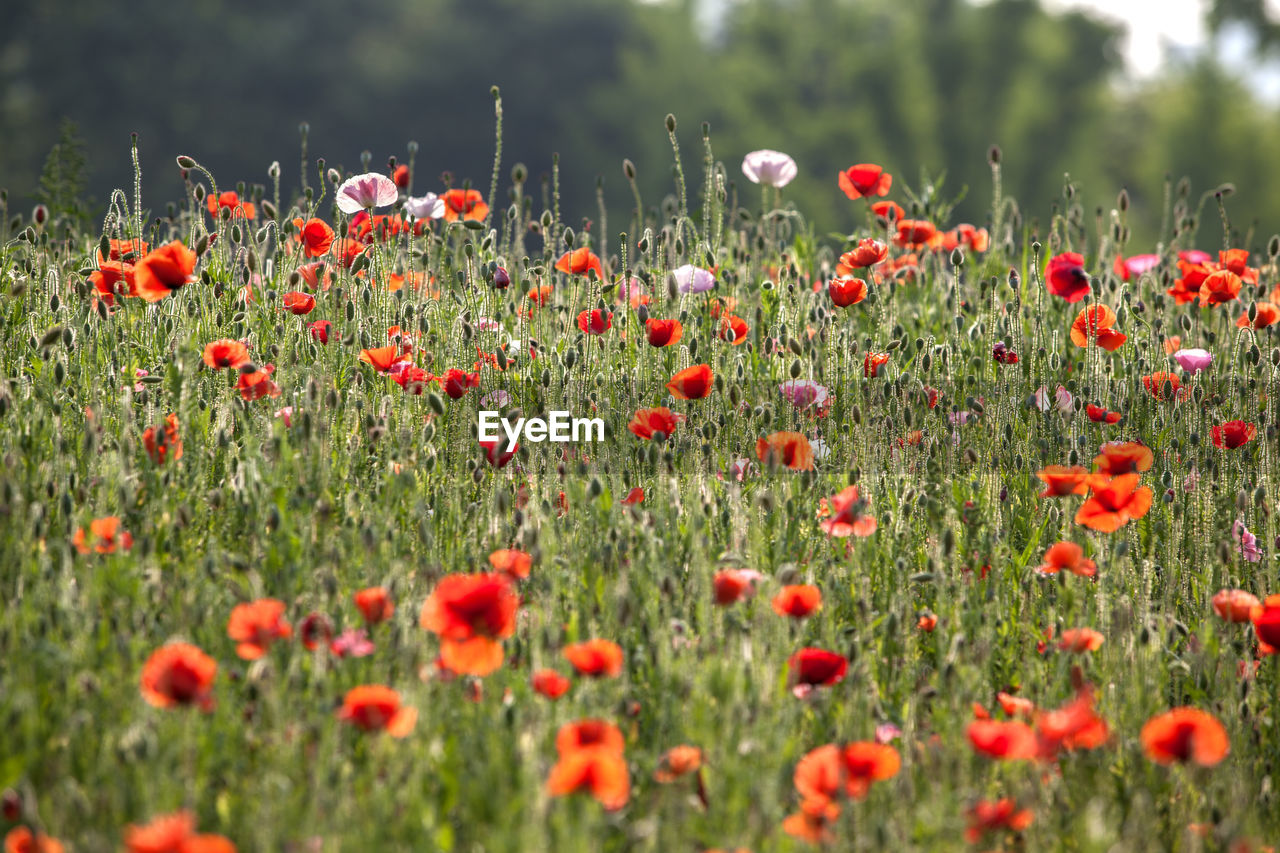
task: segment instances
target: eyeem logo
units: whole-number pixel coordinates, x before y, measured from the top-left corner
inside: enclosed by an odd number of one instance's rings
[[[481,410],[478,414],[478,439],[483,442],[497,441],[503,433],[508,441],[507,452],[513,452],[521,439],[531,443],[549,441],[559,443],[600,442],[604,441],[604,420],[600,418],[574,418],[569,411],[551,411],[548,419],[520,417],[513,423],[497,411]]]

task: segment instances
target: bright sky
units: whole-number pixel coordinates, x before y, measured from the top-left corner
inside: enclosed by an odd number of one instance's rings
[[[1131,68],[1140,76],[1147,76],[1158,70],[1166,47],[1192,49],[1203,44],[1208,36],[1204,22],[1205,3],[1200,0],[1046,0],[1045,6],[1053,10],[1080,9],[1092,12],[1096,17],[1114,20],[1126,26],[1127,34],[1124,52]]]

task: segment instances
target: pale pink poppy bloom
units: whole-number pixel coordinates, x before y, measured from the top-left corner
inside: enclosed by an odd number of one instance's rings
[[[1199,348],[1192,348],[1188,349],[1181,349],[1174,353],[1174,357],[1182,369],[1189,374],[1194,375],[1208,368],[1213,360],[1213,355],[1206,350]]]
[[[368,656],[374,652],[375,646],[368,638],[364,630],[348,628],[331,642],[330,649],[333,654],[340,658],[353,657],[357,658]]]
[[[445,201],[435,193],[429,193],[420,197],[411,197],[406,199],[404,210],[413,217],[420,220],[444,218],[445,212]]]
[[[387,176],[377,173],[367,173],[347,179],[338,189],[336,200],[339,210],[349,215],[355,214],[361,211],[389,205],[396,201],[398,193],[395,183]]]
[[[280,418],[283,422],[286,428],[290,428],[292,425],[292,418],[294,411],[293,406],[285,406],[275,412],[275,417]]]
[[[715,287],[716,281],[714,275],[706,269],[686,264],[673,271],[680,293],[691,294],[706,292]]]
[[[1233,524],[1232,535],[1236,541],[1240,552],[1247,562],[1258,562],[1261,558],[1261,552],[1257,545],[1256,535],[1249,531],[1245,526],[1243,520],[1238,520]]]
[[[780,188],[791,182],[797,176],[797,167],[795,161],[787,154],[773,150],[766,149],[750,152],[743,160],[742,169],[747,178],[754,183]]]
[[[884,723],[876,726],[874,737],[876,742],[880,744],[887,744],[896,739],[900,738],[902,734],[901,728],[891,723]]]
[[[1183,481],[1183,488],[1184,492],[1189,493],[1194,492],[1199,482],[1201,476],[1197,470],[1193,468],[1185,477]]]
[[[476,320],[474,326],[477,331],[490,332],[501,330],[501,324],[495,319],[488,317],[481,317]]]
[[[480,399],[479,403],[482,408],[495,409],[499,409],[508,405],[512,399],[510,395],[506,390],[498,389],[487,394]]]
[[[803,410],[813,408],[820,411],[828,405],[830,393],[828,388],[813,380],[790,380],[780,384],[779,388],[782,396],[798,409]]]

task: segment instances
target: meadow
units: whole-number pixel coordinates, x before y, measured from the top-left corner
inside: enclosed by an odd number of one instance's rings
[[[704,125],[702,151],[673,148],[670,163],[620,163],[633,188],[637,168],[673,170],[671,194],[624,210],[561,211],[558,160],[541,186],[502,156],[498,92],[494,172],[465,180],[408,157],[341,171],[313,159],[253,176],[213,176],[192,152],[174,157],[187,193],[173,202],[148,197],[141,170],[89,229],[55,207],[0,215],[0,590],[0,777],[6,851],[321,851],[1262,850],[1279,838],[1280,579],[1276,577],[1280,239],[1232,227],[1231,191],[1169,180],[1159,243],[1130,246],[1125,193],[1109,209],[1085,210],[1068,178],[1053,210],[1033,215],[1002,192],[1000,150],[989,152],[993,202],[984,223],[952,222],[950,187],[851,161],[828,187],[848,207],[845,223],[817,225],[786,186],[805,164],[766,149],[723,164]],[[476,423],[490,409],[515,419],[562,411],[606,422],[600,443],[479,443]]]

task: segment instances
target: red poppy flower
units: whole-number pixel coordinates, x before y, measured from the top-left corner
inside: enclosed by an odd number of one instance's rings
[[[445,206],[444,213],[444,219],[448,222],[452,222],[460,218],[464,220],[483,220],[488,216],[489,208],[480,191],[473,189],[450,189],[441,196]]]
[[[645,494],[643,487],[633,487],[627,495],[621,502],[624,505],[634,505],[644,502]]]
[[[503,649],[499,640],[513,635],[519,600],[506,574],[449,574],[441,579],[423,607],[420,618],[420,625],[441,638],[441,657],[447,667],[458,674],[486,675],[497,669],[503,661]]]
[[[971,745],[976,752],[1000,760],[1024,760],[1036,758],[1039,752],[1039,744],[1034,729],[1025,723],[1017,721],[975,720],[968,725],[966,733]]]
[[[714,375],[710,367],[705,364],[698,364],[684,369],[676,373],[665,386],[676,399],[688,400],[705,398],[710,394],[713,386]]]
[[[1255,633],[1261,643],[1266,645],[1265,653],[1275,653],[1275,649],[1280,649],[1280,595],[1269,595],[1262,604],[1253,608],[1251,616]]]
[[[479,372],[468,372],[455,368],[450,368],[440,377],[442,390],[452,399],[459,399],[468,393],[470,389],[479,387]]]
[[[291,637],[292,627],[283,618],[285,603],[275,599],[259,599],[252,602],[239,604],[232,610],[227,629],[228,636],[238,643],[236,652],[242,659],[255,660],[265,656],[268,647],[276,640]]]
[[[772,608],[778,615],[798,619],[806,618],[821,607],[822,597],[819,588],[814,585],[785,585],[774,597],[771,602]]]
[[[532,556],[525,552],[513,549],[500,549],[492,552],[488,558],[491,565],[496,571],[504,573],[513,580],[528,578],[531,569],[532,561]]]
[[[835,838],[830,829],[831,824],[839,818],[841,808],[831,801],[824,799],[803,799],[800,804],[800,811],[787,817],[782,824],[783,831],[795,838],[816,845],[829,845],[834,843]]]
[[[857,485],[849,485],[832,497],[821,501],[819,516],[825,518],[819,525],[827,535],[837,538],[845,538],[849,536],[865,537],[870,535],[876,531],[878,524],[874,516],[866,515],[867,502],[861,498]]]
[[[925,612],[917,619],[917,628],[927,633],[932,633],[936,628],[939,620],[936,614],[929,612]]]
[[[316,302],[315,297],[305,292],[295,291],[284,293],[282,299],[283,309],[297,316],[306,315],[314,309]]]
[[[589,275],[593,272],[599,280],[605,278],[600,258],[590,251],[589,247],[583,247],[566,253],[560,257],[555,265],[555,269],[565,273],[581,275]]]
[[[1109,411],[1103,407],[1092,404],[1086,405],[1086,413],[1090,420],[1096,422],[1104,422],[1108,424],[1114,424],[1121,420],[1123,416],[1121,413]]]
[[[758,458],[765,464],[777,464],[792,470],[814,470],[814,457],[812,447],[806,437],[800,433],[789,431],[779,431],[757,440],[756,449]]]
[[[278,397],[281,392],[277,384],[270,378],[275,369],[273,365],[269,364],[255,370],[242,370],[237,381],[237,387],[243,399],[251,402],[266,397]]]
[[[330,252],[340,265],[347,269],[351,268],[357,258],[366,251],[366,246],[361,242],[348,238],[335,239],[331,247]]]
[[[882,218],[891,222],[895,222],[904,218],[905,214],[905,210],[895,202],[886,200],[872,203],[870,207],[874,215]]]
[[[977,844],[987,834],[1000,831],[1021,832],[1028,828],[1033,821],[1034,815],[1029,809],[1019,809],[1015,800],[1007,798],[994,801],[980,801],[970,808],[967,813],[968,826],[966,830],[966,841]]]
[[[589,311],[584,310],[578,315],[577,326],[584,334],[601,335],[611,328],[611,313],[606,309],[593,309]]]
[[[1097,566],[1094,561],[1083,556],[1083,550],[1080,545],[1067,541],[1060,541],[1052,546],[1045,552],[1042,563],[1036,570],[1042,574],[1050,575],[1065,571],[1079,576],[1091,578],[1097,576]]]
[[[404,738],[413,730],[418,716],[416,708],[402,705],[399,693],[393,689],[380,685],[364,685],[353,688],[345,694],[343,704],[337,711],[338,719],[348,722],[363,731],[383,731],[395,738]]]
[[[919,248],[925,246],[938,237],[937,227],[931,222],[924,220],[901,219],[897,224],[897,231],[894,240],[898,245]]]
[[[1079,302],[1090,290],[1089,278],[1084,268],[1084,258],[1080,253],[1066,252],[1055,256],[1049,260],[1045,271],[1046,287],[1051,294],[1061,297],[1068,303]]]
[[[370,349],[362,349],[358,359],[369,364],[379,373],[387,373],[397,362],[409,360],[409,356],[403,355],[401,347],[396,345]]]
[[[354,602],[361,613],[366,623],[370,625],[382,622],[390,618],[395,613],[395,605],[390,599],[389,593],[383,586],[366,588],[356,592],[353,597]]]
[[[1005,713],[1011,716],[1031,716],[1036,710],[1033,702],[1025,698],[1017,697],[1001,691],[997,693],[997,701]]]
[[[872,196],[884,197],[889,193],[892,183],[892,176],[884,171],[883,167],[873,164],[856,164],[838,174],[838,186],[852,200]]]
[[[865,299],[868,293],[868,289],[866,281],[860,278],[837,278],[829,281],[827,285],[828,293],[835,305],[839,307],[846,307],[859,303]]]
[[[713,580],[713,594],[715,603],[720,606],[728,606],[746,597],[753,595],[755,591],[755,584],[764,577],[760,572],[747,569],[725,569],[715,573]]]
[[[746,343],[749,329],[747,324],[742,318],[734,315],[721,318],[718,334],[719,339],[728,341],[733,345],[738,346]]]
[[[1200,286],[1198,293],[1199,302],[1201,307],[1214,306],[1237,299],[1241,290],[1243,282],[1240,276],[1229,270],[1223,269],[1212,273],[1204,279]]]
[[[1261,609],[1261,604],[1256,596],[1244,590],[1238,589],[1225,589],[1218,592],[1212,599],[1212,605],[1215,612],[1223,620],[1234,623],[1251,622],[1255,609]]]
[[[411,175],[408,165],[401,164],[394,169],[391,176],[392,180],[400,190],[406,190],[409,185]]]
[[[590,718],[586,718],[564,724],[556,733],[556,748],[559,755],[564,756],[578,750],[597,747],[607,749],[622,755],[625,745],[623,734],[617,726],[605,720]]]
[[[1218,425],[1214,425],[1211,430],[1213,444],[1220,449],[1237,449],[1252,440],[1256,434],[1256,425],[1240,420],[1234,420]]]
[[[1160,262],[1159,256],[1154,254],[1143,254],[1125,258],[1117,255],[1114,264],[1114,270],[1124,281],[1129,282],[1132,278],[1155,268]]]
[[[571,680],[553,669],[540,669],[531,676],[531,685],[536,692],[553,701],[565,694],[570,688]]]
[[[1245,328],[1262,329],[1280,322],[1280,307],[1273,302],[1267,301],[1261,301],[1256,303],[1255,315],[1254,320],[1250,321],[1248,311],[1243,312],[1236,322],[1237,327]]]
[[[1086,481],[1089,475],[1089,471],[1081,466],[1072,466],[1050,465],[1038,471],[1036,476],[1046,484],[1046,489],[1037,496],[1042,497],[1056,497],[1072,495],[1085,494],[1087,490]]]
[[[1108,351],[1115,351],[1127,341],[1127,336],[1112,329],[1117,319],[1113,310],[1104,305],[1093,305],[1080,311],[1073,322],[1070,332],[1071,341],[1078,347],[1086,348],[1091,341]]]
[[[203,349],[203,362],[211,368],[216,369],[230,368],[237,369],[241,366],[250,362],[248,350],[245,344],[239,341],[224,339],[211,342]]]
[[[143,668],[141,676],[141,694],[148,703],[159,708],[196,705],[207,711],[213,707],[212,685],[217,669],[217,663],[196,646],[184,643],[171,643],[156,650],[149,658]]]
[[[326,254],[332,245],[335,238],[335,232],[327,223],[317,218],[310,218],[306,220],[295,218],[293,224],[295,228],[294,239],[302,246],[305,257],[317,257]]]
[[[99,249],[97,253],[97,257],[100,264],[104,264],[110,261],[118,262],[123,261],[128,262],[132,259],[127,256],[141,256],[148,252],[149,246],[146,242],[139,239],[135,240],[126,240],[110,239],[108,243],[108,253],[105,258]]]
[[[299,623],[298,630],[299,639],[306,650],[313,651],[318,648],[328,645],[332,637],[332,626],[327,618],[323,614],[316,612],[311,612]]]
[[[888,247],[884,242],[871,238],[863,238],[858,244],[856,248],[840,256],[839,263],[851,269],[868,268],[884,260],[888,253]]]
[[[72,544],[80,554],[87,554],[91,551],[101,554],[113,553],[118,549],[127,551],[132,547],[133,537],[129,532],[121,529],[121,521],[116,515],[92,520],[88,529],[78,528],[72,537]]]
[[[179,241],[175,240],[148,253],[135,264],[134,277],[137,294],[148,302],[156,302],[195,280],[194,270],[197,259],[195,252],[187,248]]]
[[[1086,482],[1093,494],[1080,507],[1075,517],[1076,523],[1101,532],[1113,532],[1129,522],[1144,517],[1151,507],[1153,494],[1149,487],[1139,486],[1139,474],[1130,473],[1107,479],[1106,475],[1091,475]]]
[[[1142,377],[1143,384],[1152,397],[1159,401],[1164,401],[1169,399],[1184,400],[1190,395],[1190,389],[1181,389],[1181,380],[1177,373],[1158,371],[1146,376]]]
[[[565,646],[562,653],[578,674],[591,677],[616,677],[621,673],[623,662],[623,652],[620,646],[610,640],[594,639]]]
[[[61,841],[43,833],[33,833],[27,826],[17,826],[7,833],[4,840],[4,853],[64,853],[65,848]]]
[[[890,358],[889,353],[879,352],[869,352],[864,358],[864,376],[870,378],[874,378],[878,376],[881,368],[889,362]]]
[[[843,680],[848,668],[848,661],[844,656],[822,649],[809,647],[800,649],[788,659],[789,680],[792,685],[812,687],[823,686],[831,686]]]
[[[1193,763],[1210,768],[1221,762],[1231,750],[1226,730],[1218,719],[1207,712],[1192,707],[1179,707],[1150,718],[1141,730],[1140,739],[1147,757],[1160,764]]]
[[[1137,441],[1125,442],[1105,442],[1099,449],[1099,455],[1093,460],[1097,473],[1113,476],[1135,472],[1145,472],[1153,466],[1154,456],[1150,448]]]
[[[195,817],[189,812],[181,811],[173,814],[157,816],[146,825],[127,825],[123,834],[124,842],[128,853],[183,853],[184,845],[195,836]]]
[[[1101,647],[1105,640],[1105,636],[1098,631],[1088,628],[1072,628],[1063,631],[1058,646],[1059,650],[1068,651],[1074,653],[1083,653],[1087,651],[1095,651]]]
[[[695,746],[685,745],[679,745],[668,750],[661,756],[658,767],[654,773],[654,780],[660,783],[671,783],[683,776],[696,772],[702,767],[703,759],[703,754],[701,749]]]
[[[508,440],[504,437],[491,440],[482,440],[478,442],[489,465],[496,468],[503,468],[513,459],[519,449],[519,443],[508,449]]]
[[[555,797],[563,796],[578,792],[590,793],[606,810],[613,811],[622,808],[628,802],[630,791],[629,775],[625,759],[621,753],[606,747],[596,746],[573,751],[561,757],[550,773],[547,783],[548,795]]]
[[[662,347],[676,344],[682,339],[683,327],[679,320],[671,319],[659,319],[651,318],[645,321],[648,342],[654,347]]]
[[[89,275],[89,280],[96,292],[108,306],[114,305],[117,296],[137,296],[134,265],[119,261],[101,262],[99,268]]]
[[[423,369],[406,362],[398,362],[388,375],[409,394],[418,395],[425,393],[427,383],[436,379]]]
[[[656,434],[660,433],[665,437],[670,437],[679,423],[685,420],[683,415],[673,413],[666,407],[639,409],[628,424],[628,429],[639,438],[647,440],[652,440]]]
[[[308,324],[308,331],[312,338],[323,345],[327,345],[332,325],[330,321],[324,320],[320,320]]]
[[[221,209],[230,209],[233,217],[242,217],[248,219],[256,219],[256,206],[251,202],[246,201],[242,203],[236,191],[226,191],[215,196],[211,194],[206,198],[206,206],[210,215],[216,217]]]
[[[801,758],[794,773],[794,782],[797,792],[807,801],[832,801],[844,798],[861,799],[866,798],[872,783],[889,779],[899,772],[901,764],[900,754],[891,746],[870,741],[857,741],[843,746],[828,744],[811,751]]]
[[[182,458],[183,448],[179,432],[179,424],[176,414],[171,413],[166,416],[164,427],[148,426],[142,436],[145,450],[154,464],[160,465],[171,459],[175,461]]]

